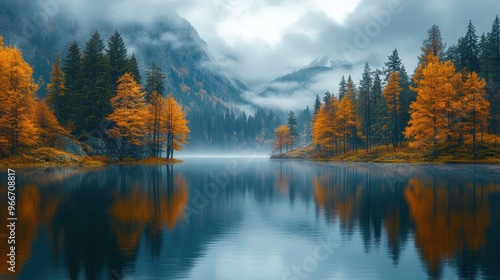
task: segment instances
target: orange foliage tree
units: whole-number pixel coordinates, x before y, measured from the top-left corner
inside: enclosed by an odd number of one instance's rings
[[[330,151],[334,151],[338,152],[339,134],[339,128],[337,124],[338,120],[338,111],[339,103],[336,97],[331,96],[320,108],[316,114],[312,128],[313,143],[320,146],[323,150]]]
[[[472,136],[472,156],[477,159],[476,140],[477,131],[482,131],[488,126],[488,122],[490,105],[485,96],[486,92],[486,82],[482,79],[474,72],[467,74],[467,77],[462,86],[461,110],[464,116],[465,126],[469,129]]]
[[[405,132],[405,136],[409,139],[410,146],[422,149],[431,153],[433,157],[437,157],[437,145],[449,139],[453,132],[453,124],[456,120],[458,100],[457,79],[460,79],[459,75],[455,73],[455,68],[452,62],[446,61],[442,62],[435,56],[431,54],[427,59],[428,63],[423,66],[421,78],[413,78],[416,86],[411,88],[417,93],[417,100],[411,104],[411,118],[408,126]]]
[[[278,150],[280,154],[283,153],[283,148],[286,148],[287,152],[288,150],[288,146],[291,145],[292,139],[291,141],[290,131],[289,127],[285,125],[281,125],[274,130],[275,138],[276,138],[274,148],[277,152]]]
[[[33,70],[24,60],[21,53],[17,48],[4,46],[2,37],[0,37],[0,104],[2,104],[0,108],[0,154],[6,154],[10,152],[11,155],[15,154],[21,146],[28,146],[37,144],[39,132],[37,125],[33,120],[35,119],[36,95],[37,86],[32,79]]]
[[[166,159],[173,158],[174,149],[179,151],[183,149],[182,145],[187,143],[190,131],[186,117],[186,113],[183,111],[182,106],[177,103],[172,94],[170,94],[166,97],[165,104],[166,120],[164,124],[166,136]]]
[[[393,149],[395,150],[398,144],[398,139],[399,135],[398,130],[398,115],[400,110],[400,106],[399,97],[402,89],[400,86],[400,78],[398,72],[393,72],[390,76],[387,85],[383,91],[383,95],[386,101],[387,106],[389,115],[392,115],[393,120],[392,125],[392,134],[391,138],[392,138]]]
[[[351,149],[354,151],[356,147],[356,137],[361,136],[361,124],[360,119],[356,112],[355,101],[355,92],[348,91],[344,97],[340,100],[338,112],[338,121],[340,136],[343,140],[343,149],[345,153]]]
[[[107,132],[110,137],[120,139],[120,145],[121,151],[120,158],[123,159],[125,152],[125,144],[130,143],[134,145],[140,145],[144,142],[146,135],[146,123],[148,114],[144,92],[141,90],[141,86],[136,82],[130,73],[127,73],[118,79],[117,95],[111,99],[111,103],[114,110],[111,114],[107,116],[107,119],[115,124],[113,128]]]

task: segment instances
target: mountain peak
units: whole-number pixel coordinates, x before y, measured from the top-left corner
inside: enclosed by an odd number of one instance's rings
[[[344,59],[340,60],[334,60],[329,57],[325,56],[324,57],[318,58],[314,60],[307,66],[301,69],[304,69],[318,67],[334,68],[350,66],[352,64],[348,62],[348,61]]]

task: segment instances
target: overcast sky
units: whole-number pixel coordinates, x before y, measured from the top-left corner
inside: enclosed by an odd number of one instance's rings
[[[233,75],[249,85],[273,79],[306,65],[313,59],[326,56],[336,59],[346,59],[354,63],[370,62],[372,68],[381,67],[394,48],[397,48],[408,72],[412,73],[415,67],[421,44],[430,26],[436,24],[440,26],[445,40],[450,45],[455,43],[460,36],[464,36],[469,19],[474,22],[479,36],[482,32],[488,32],[496,14],[500,12],[500,1],[496,0],[358,0],[345,1],[339,0],[178,0],[64,0],[69,2],[78,15],[87,19],[95,17],[110,17],[116,21],[140,20],[147,21],[163,16],[169,12],[176,12],[190,22],[207,43],[211,54],[218,63],[230,71]],[[357,79],[360,75],[359,70],[354,69],[352,74]]]

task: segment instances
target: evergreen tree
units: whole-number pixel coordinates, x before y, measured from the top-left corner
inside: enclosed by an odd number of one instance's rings
[[[76,120],[76,133],[89,132],[98,127],[105,118],[112,110],[110,100],[113,95],[113,86],[110,82],[110,69],[109,62],[104,53],[104,44],[98,32],[95,32],[87,42],[82,61],[81,81],[82,81],[80,104],[81,108],[80,115]]]
[[[81,85],[82,87],[81,76],[82,66],[81,51],[77,42],[72,42],[69,47],[67,55],[63,62],[63,70],[65,78],[65,94],[61,100],[61,112],[60,121],[62,125],[69,126],[72,131],[79,117],[79,114],[82,110],[82,99],[80,93]]]
[[[399,102],[401,92],[399,72],[393,72],[390,76],[387,85],[383,91],[383,95],[386,101],[389,111],[389,113],[392,119],[391,126],[391,136],[394,152],[398,146],[399,132],[398,134],[399,123],[400,101]]]
[[[473,72],[480,73],[479,55],[479,47],[478,36],[476,35],[476,31],[474,26],[470,20],[465,37],[463,38],[462,47],[460,47],[461,55],[463,63],[464,64],[460,66],[467,68],[468,72]],[[456,68],[461,70],[462,68]]]
[[[146,87],[145,85],[146,97],[146,98],[149,103],[149,97],[153,91],[156,91],[160,96],[164,96],[165,87],[164,86],[164,82],[165,76],[162,71],[161,67],[153,61],[151,67],[147,68],[146,71]]]
[[[343,98],[347,91],[346,86],[346,81],[344,76],[343,75],[339,84],[339,101]]]
[[[316,97],[314,105],[314,115],[318,115],[317,114],[321,106],[321,101],[319,95],[316,95]]]
[[[373,81],[373,121],[371,135],[372,142],[375,143],[388,145],[389,143],[387,136],[388,126],[388,110],[386,102],[382,94],[382,83],[380,77],[380,71],[376,70]]]
[[[294,112],[292,111],[289,112],[288,121],[288,125],[289,129],[291,150],[293,150],[293,147],[296,140],[298,136],[297,125],[297,119]]]
[[[127,49],[125,44],[121,35],[118,31],[115,31],[110,37],[108,41],[108,49],[106,50],[107,56],[109,60],[110,70],[110,81],[114,86],[114,90],[118,84],[118,80],[121,76],[127,72],[127,67],[129,62],[127,58]]]
[[[366,63],[364,69],[362,77],[359,88],[359,103],[358,101],[359,109],[359,114],[361,118],[361,127],[365,137],[365,149],[367,153],[370,148],[371,144],[372,110],[372,85],[373,83],[371,74],[371,70],[368,63]]]
[[[135,56],[135,54],[132,54],[131,58],[127,61],[126,70],[127,73],[131,73],[134,79],[138,84],[142,84],[142,79],[138,62]]]
[[[47,87],[47,92],[46,101],[48,105],[53,111],[56,118],[60,121],[61,113],[61,105],[65,90],[65,78],[60,66],[60,53],[56,53],[55,61],[52,67],[50,82]]]
[[[500,18],[497,16],[492,26],[491,32],[487,34],[486,59],[489,67],[488,72],[487,98],[491,106],[491,124],[490,129],[492,133],[500,133]]]
[[[402,62],[399,56],[397,49],[395,49],[392,54],[388,57],[388,61],[385,64],[386,68],[387,66],[386,72],[386,76],[385,81],[387,82],[389,79],[390,75],[394,72],[400,72],[402,67]]]
[[[402,148],[402,143],[404,139],[404,132],[407,126],[410,119],[410,106],[416,99],[416,93],[410,89],[411,84],[411,80],[403,64],[400,71],[399,71],[401,92],[399,97],[400,105],[400,110],[398,118],[399,122],[398,124],[399,128],[398,127],[399,135],[399,143]]]

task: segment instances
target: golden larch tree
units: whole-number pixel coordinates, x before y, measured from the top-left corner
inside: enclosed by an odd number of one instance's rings
[[[11,155],[15,154],[21,146],[30,146],[38,143],[38,137],[39,133],[37,125],[33,120],[35,119],[36,97],[37,86],[34,82],[32,78],[33,71],[29,64],[25,62],[20,51],[14,47],[8,47],[4,46],[2,37],[0,37],[0,119],[0,154],[5,154],[10,152]]]
[[[340,136],[343,140],[343,147],[344,153],[348,152],[350,149],[355,150],[355,140],[357,136],[361,136],[359,132],[361,131],[360,128],[361,124],[356,112],[354,96],[348,92],[340,101],[339,105],[338,114],[338,120],[339,132]]]
[[[321,106],[316,115],[313,124],[312,129],[313,143],[320,146],[324,150],[330,152],[338,152],[339,133],[338,118],[338,110],[339,104],[338,99],[332,96]]]
[[[393,121],[391,127],[392,125],[392,133],[391,137],[394,151],[399,143],[398,139],[399,135],[398,130],[398,116],[401,107],[399,99],[402,88],[400,86],[400,77],[398,72],[393,72],[389,77],[388,84],[384,89],[382,93],[385,100],[388,108],[388,112],[391,117]]]
[[[466,79],[461,87],[462,97],[460,101],[461,103],[461,111],[465,119],[465,126],[469,129],[472,136],[472,153],[474,158],[477,158],[476,142],[477,131],[482,131],[488,126],[488,122],[490,105],[485,96],[486,92],[486,82],[474,72],[468,74]]]
[[[431,153],[432,157],[437,157],[437,145],[447,140],[453,133],[452,126],[456,112],[458,103],[457,78],[461,78],[456,74],[454,64],[448,61],[442,62],[436,57],[430,54],[427,59],[428,63],[422,70],[421,78],[414,80],[416,86],[410,88],[417,93],[416,101],[410,105],[411,111],[411,118],[404,134],[409,140],[410,147],[420,148]]]
[[[179,151],[183,149],[183,144],[186,144],[189,136],[190,130],[188,126],[188,122],[186,118],[186,114],[183,110],[181,105],[178,104],[171,93],[166,97],[165,106],[166,116],[166,120],[164,124],[166,136],[166,158],[168,159],[173,158],[174,149],[175,150]]]
[[[291,145],[291,141],[290,130],[288,126],[286,125],[281,125],[274,130],[275,138],[275,142],[274,149],[280,153],[280,154],[283,153],[283,148],[286,148],[287,152],[288,150],[288,146]]]
[[[112,138],[120,139],[121,159],[125,156],[125,145],[128,143],[135,145],[139,145],[143,144],[146,137],[146,125],[148,114],[145,97],[145,95],[140,86],[134,79],[130,73],[126,73],[118,79],[118,84],[116,96],[111,99],[111,104],[114,112],[107,116],[108,120],[114,123],[114,127],[108,131],[108,135]]]

